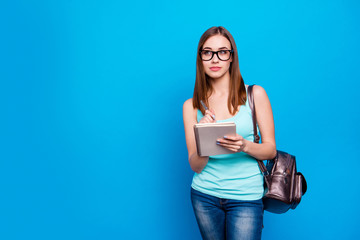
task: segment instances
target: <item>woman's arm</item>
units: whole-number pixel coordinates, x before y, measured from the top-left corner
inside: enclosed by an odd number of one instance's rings
[[[229,136],[225,139],[218,139],[220,144],[221,145],[235,152],[242,151],[254,157],[259,160],[265,160],[274,158],[276,155],[276,149],[274,127],[274,123],[272,110],[270,102],[268,97],[265,91],[261,86],[255,85],[253,88],[253,92],[254,96],[256,113],[257,120],[261,136],[262,143],[260,144],[249,141],[245,139],[241,136],[237,134],[236,136]]]
[[[189,99],[184,103],[183,108],[183,117],[185,133],[186,143],[188,151],[188,157],[191,168],[191,169],[197,173],[200,173],[204,168],[208,162],[209,158],[210,157],[200,157],[197,153],[195,138],[193,127],[193,125],[197,123],[196,118],[197,111],[193,107],[192,99]],[[209,113],[206,113],[203,119],[207,121],[207,122],[211,121],[212,118],[211,118]]]

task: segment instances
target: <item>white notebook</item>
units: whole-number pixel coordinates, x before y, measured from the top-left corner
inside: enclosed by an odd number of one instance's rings
[[[236,135],[236,124],[233,122],[225,122],[221,123],[199,123],[194,125],[194,130],[198,156],[210,156],[224,154],[230,154],[235,152],[227,149],[226,148],[216,144],[216,140],[219,138],[223,138],[224,135],[232,136]]]

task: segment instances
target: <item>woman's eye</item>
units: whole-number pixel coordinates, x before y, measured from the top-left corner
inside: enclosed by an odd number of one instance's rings
[[[206,55],[210,55],[212,53],[209,51],[204,51],[203,54]]]
[[[228,52],[226,51],[222,50],[224,51],[220,51],[220,54],[226,54]]]

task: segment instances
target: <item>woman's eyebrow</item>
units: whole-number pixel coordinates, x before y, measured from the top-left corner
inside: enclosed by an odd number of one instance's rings
[[[209,50],[213,49],[209,47],[206,47],[202,49],[211,49]],[[229,49],[226,47],[220,47],[222,48],[218,48],[221,49]]]

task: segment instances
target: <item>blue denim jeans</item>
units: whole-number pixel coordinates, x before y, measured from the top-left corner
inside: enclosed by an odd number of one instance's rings
[[[203,239],[208,240],[260,240],[263,226],[263,204],[262,199],[247,201],[227,199],[220,198],[208,195],[191,188],[191,199],[196,219]]]

